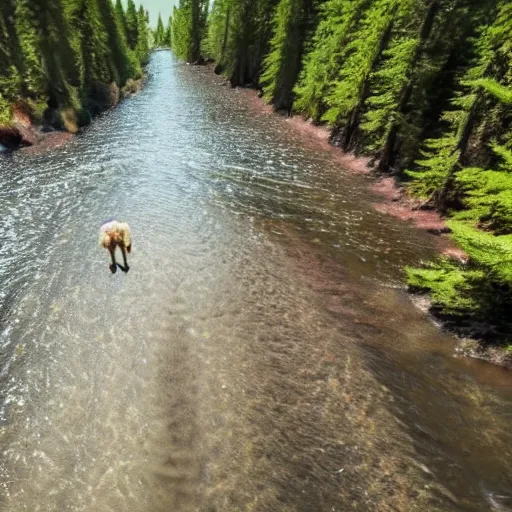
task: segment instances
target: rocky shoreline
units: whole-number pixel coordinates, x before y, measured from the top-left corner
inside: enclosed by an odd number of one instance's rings
[[[12,121],[8,124],[0,125],[0,153],[19,150],[38,151],[44,151],[54,149],[63,145],[68,141],[84,127],[88,125],[100,113],[116,106],[125,99],[140,91],[144,85],[147,77],[146,75],[136,80],[129,79],[125,85],[120,89],[115,82],[108,84],[97,84],[88,101],[88,110],[81,114],[81,120],[77,113],[69,109],[59,111],[47,108],[41,120],[36,119],[27,103],[22,100],[17,104],[13,106]]]

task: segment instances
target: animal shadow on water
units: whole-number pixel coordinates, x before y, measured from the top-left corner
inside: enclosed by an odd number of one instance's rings
[[[109,268],[113,274],[116,273],[117,269],[118,268],[125,273],[127,273],[130,269],[130,267],[128,265],[124,266],[119,263],[115,263],[117,264],[110,264]]]

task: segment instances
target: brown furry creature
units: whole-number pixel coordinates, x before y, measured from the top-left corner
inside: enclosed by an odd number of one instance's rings
[[[100,229],[100,233],[99,242],[101,247],[108,249],[112,259],[112,262],[110,266],[112,273],[116,272],[117,265],[115,257],[115,251],[116,247],[119,247],[123,255],[124,267],[120,266],[120,267],[125,273],[130,269],[127,262],[126,253],[131,253],[131,232],[127,223],[119,222],[114,219],[103,224]]]

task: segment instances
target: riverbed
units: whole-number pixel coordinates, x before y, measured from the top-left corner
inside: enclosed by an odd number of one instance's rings
[[[403,285],[403,266],[431,258],[436,252],[435,237],[377,211],[372,205],[380,200],[368,191],[369,177],[344,170],[332,151],[323,150],[279,116],[252,107],[246,91],[230,88],[208,68],[186,66],[166,51],[152,54],[145,90],[98,118],[84,133],[50,152],[20,151],[0,156],[0,492],[0,509],[7,511],[205,511],[459,511],[512,510],[512,380],[508,371],[477,361],[452,357],[455,341],[413,305]],[[108,253],[97,246],[98,227],[112,216],[129,222],[134,236],[129,273],[110,274]]]

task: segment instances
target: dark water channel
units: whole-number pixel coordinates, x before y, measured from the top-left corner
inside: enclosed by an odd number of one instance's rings
[[[207,511],[457,511],[512,510],[512,378],[505,371],[478,362],[452,358],[454,342],[415,308],[402,287],[401,268],[433,255],[434,238],[375,211],[365,185],[368,178],[347,173],[329,152],[321,151],[277,116],[253,110],[247,91],[231,90],[207,69],[181,65],[166,51],[153,55],[147,88],[97,120],[85,133],[52,153],[21,152],[0,156],[0,510],[5,511]],[[131,223],[134,242],[130,273],[110,275],[108,254],[97,247],[98,225],[115,215]]]

